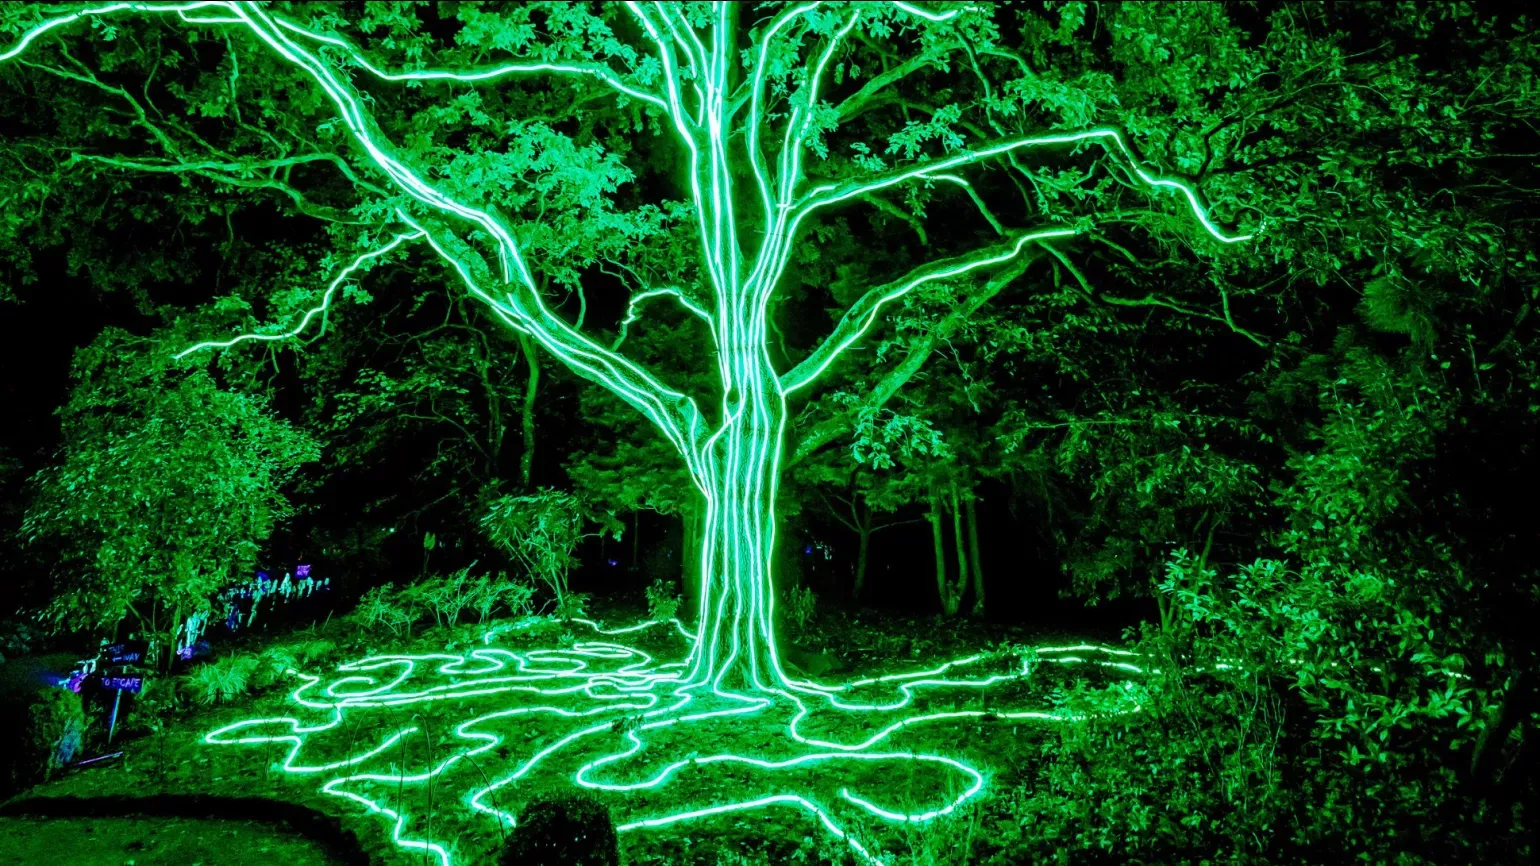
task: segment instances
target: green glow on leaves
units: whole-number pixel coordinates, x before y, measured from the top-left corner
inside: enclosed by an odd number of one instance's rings
[[[874,748],[914,726],[953,720],[1073,721],[1044,711],[904,713],[922,689],[978,689],[1024,679],[1030,668],[953,680],[952,671],[990,662],[977,654],[932,669],[831,686],[795,679],[783,666],[776,649],[772,552],[775,546],[775,505],[787,423],[787,396],[810,384],[876,325],[881,308],[929,282],[958,278],[1014,260],[1030,244],[1074,236],[1075,229],[1043,226],[998,245],[925,269],[868,303],[847,329],[835,330],[810,370],[780,379],[769,356],[767,310],[790,260],[802,222],[818,210],[906,183],[938,180],[969,187],[960,170],[1015,151],[1097,144],[1149,189],[1176,192],[1204,232],[1222,245],[1247,240],[1214,224],[1190,184],[1145,171],[1119,131],[1104,129],[1009,139],[890,172],[807,188],[802,162],[829,62],[871,8],[855,5],[803,72],[779,119],[765,114],[768,56],[821,2],[783,8],[758,37],[745,113],[728,80],[739,55],[726,4],[715,4],[710,27],[695,28],[675,3],[623,3],[663,70],[659,93],[637,86],[598,64],[519,61],[479,69],[390,72],[337,35],[312,33],[254,2],[114,3],[81,10],[38,24],[0,55],[0,62],[18,57],[44,35],[86,18],[118,13],[174,13],[189,26],[234,28],[252,36],[245,46],[268,52],[314,81],[371,167],[410,201],[394,218],[412,230],[356,260],[328,286],[323,301],[288,332],[197,344],[182,353],[295,336],[317,315],[325,317],[335,291],[350,272],[407,240],[421,238],[476,298],[511,328],[530,336],[570,369],[603,386],[647,417],[678,450],[705,502],[700,599],[693,632],[673,623],[690,647],[681,661],[659,664],[638,649],[594,641],[565,650],[516,653],[491,647],[495,633],[465,655],[377,656],[342,666],[343,676],[319,689],[320,678],[306,675],[291,700],[319,722],[288,717],[242,721],[207,734],[210,744],[287,742],[283,773],[342,773],[321,788],[391,820],[395,843],[452,862],[448,847],[408,836],[407,815],[348,786],[417,784],[443,776],[504,742],[477,725],[530,714],[572,720],[578,726],[467,795],[471,809],[511,822],[490,799],[570,749],[610,749],[572,772],[576,785],[636,793],[665,787],[686,766],[732,765],[777,774],[818,766],[899,763],[960,775],[965,793],[935,808],[904,814],[842,787],[830,805],[787,791],[645,817],[620,825],[625,833],[720,814],[785,804],[808,811],[869,862],[881,860],[835,821],[831,806],[894,824],[934,821],[985,789],[984,773],[945,756]],[[327,62],[316,46],[329,46],[381,83],[477,83],[536,73],[581,76],[662,112],[685,158],[711,309],[694,304],[673,288],[633,296],[625,324],[634,322],[643,300],[669,293],[707,324],[715,346],[720,388],[717,422],[708,421],[693,398],[666,385],[636,363],[575,329],[546,305],[510,228],[494,213],[457,201],[401,160],[347,76]],[[506,706],[462,722],[453,730],[458,749],[422,773],[362,772],[423,734],[418,725],[389,725],[374,746],[322,764],[301,764],[299,754],[354,713],[492,698]],[[688,725],[731,724],[739,716],[789,713],[784,740],[802,753],[789,758],[723,753],[670,763],[640,781],[609,776],[642,750],[643,736]],[[856,743],[827,739],[803,730],[816,713],[860,713],[877,731]],[[1038,649],[1034,659],[1072,665],[1100,653],[1096,664],[1136,674],[1141,668],[1120,651],[1091,646]],[[920,26],[944,23],[976,6],[933,12],[911,2],[890,3]],[[627,711],[641,716],[619,745],[603,740]],[[750,262],[741,261],[740,229],[759,234]],[[423,671],[451,682],[424,688],[407,688]],[[752,177],[756,196],[739,196],[734,177]],[[772,124],[780,123],[778,151],[764,153]],[[482,266],[477,243],[495,250],[495,267]],[[734,204],[757,200],[758,222]]]

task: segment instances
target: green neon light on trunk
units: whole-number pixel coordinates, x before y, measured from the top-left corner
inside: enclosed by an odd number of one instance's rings
[[[604,387],[648,418],[676,448],[706,502],[694,631],[675,625],[689,645],[681,660],[661,665],[639,650],[611,642],[584,642],[568,650],[518,653],[486,646],[463,655],[377,656],[341,667],[344,676],[319,689],[321,678],[305,674],[291,699],[312,721],[291,717],[247,720],[209,733],[209,744],[288,742],[284,773],[339,773],[321,788],[389,819],[396,844],[452,862],[451,848],[407,831],[410,816],[383,798],[357,793],[360,785],[418,785],[460,772],[506,740],[479,727],[526,715],[571,720],[574,729],[468,788],[467,806],[500,820],[513,820],[496,798],[566,752],[601,751],[570,772],[575,784],[602,791],[642,793],[674,784],[685,767],[737,767],[779,776],[825,766],[907,765],[961,779],[961,792],[928,809],[906,813],[844,785],[825,793],[755,792],[741,800],[630,815],[619,829],[629,833],[715,815],[782,805],[805,810],[870,862],[882,857],[830,810],[901,824],[937,820],[984,790],[987,774],[952,758],[880,746],[911,727],[953,720],[1064,721],[1065,717],[1038,711],[906,712],[919,693],[945,688],[969,692],[1022,680],[1032,660],[1074,663],[1092,651],[1116,657],[1095,663],[1134,674],[1140,667],[1115,651],[1092,647],[1042,649],[1016,669],[954,680],[945,674],[991,662],[975,655],[927,671],[872,678],[832,687],[791,676],[777,653],[771,553],[775,543],[775,505],[787,423],[787,397],[811,384],[876,325],[881,309],[928,282],[963,279],[1008,263],[1034,245],[1069,239],[1076,231],[1052,224],[1021,232],[999,245],[926,270],[875,298],[798,371],[778,373],[769,359],[767,312],[806,219],[819,210],[902,184],[941,181],[966,187],[965,169],[1006,154],[1097,145],[1152,192],[1175,192],[1178,204],[1215,243],[1234,244],[1251,236],[1226,233],[1210,218],[1190,184],[1147,172],[1119,131],[1104,129],[1007,139],[886,173],[807,188],[801,164],[826,71],[848,34],[875,15],[897,14],[913,25],[943,27],[976,7],[904,3],[841,5],[839,24],[810,62],[774,137],[764,103],[769,53],[779,40],[791,38],[821,2],[786,7],[763,26],[753,50],[746,111],[737,111],[728,78],[740,50],[727,3],[710,7],[714,20],[696,28],[676,3],[623,3],[664,72],[658,89],[645,87],[602,65],[532,61],[461,70],[389,71],[336,34],[311,32],[255,3],[114,3],[80,10],[42,22],[0,53],[0,63],[34,50],[78,21],[127,14],[166,16],[187,26],[243,33],[238,49],[267,52],[315,83],[370,166],[411,204],[395,211],[401,230],[384,246],[361,254],[328,285],[322,302],[288,330],[198,343],[177,356],[298,336],[317,315],[324,321],[336,290],[355,270],[411,241],[442,260],[469,293],[512,329],[529,335],[570,369]],[[398,82],[482,84],[542,74],[578,76],[663,115],[686,160],[709,301],[699,306],[678,289],[663,287],[632,297],[625,323],[632,324],[645,301],[667,293],[708,326],[718,362],[719,396],[713,423],[693,398],[670,387],[620,353],[572,327],[547,306],[510,228],[499,215],[455,200],[402,161],[345,74],[323,58],[320,45],[381,87]],[[491,698],[505,703],[457,724],[448,753],[417,773],[368,771],[424,734],[416,724],[380,727],[372,744],[311,764],[300,757],[355,715],[434,702],[472,705]],[[637,778],[623,772],[648,737],[667,737],[685,726],[733,728],[743,717],[771,718],[784,714],[785,757],[723,753],[667,763]],[[852,742],[808,733],[815,714],[861,714],[876,732]],[[490,239],[496,267],[485,267],[464,235]],[[629,713],[641,721],[609,740],[615,721]],[[411,691],[407,684],[426,675],[451,681]],[[754,195],[739,197],[734,180],[752,177]],[[757,214],[738,213],[747,201],[757,202]],[[739,232],[759,245],[745,252]]]

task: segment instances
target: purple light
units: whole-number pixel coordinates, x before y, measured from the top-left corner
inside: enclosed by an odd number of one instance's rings
[[[121,756],[124,752],[120,751],[109,754],[103,755],[77,762],[76,766],[83,766],[100,761],[109,759]]]
[[[307,578],[310,576],[311,566],[308,564],[301,564],[296,566],[294,574],[295,578]]]

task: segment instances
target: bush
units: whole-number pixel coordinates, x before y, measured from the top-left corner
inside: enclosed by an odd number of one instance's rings
[[[676,619],[682,599],[673,589],[673,584],[669,581],[660,579],[654,581],[646,590],[646,595],[650,620],[667,621]]]
[[[588,514],[581,500],[570,494],[552,490],[543,490],[535,494],[523,496],[504,496],[491,500],[480,523],[489,540],[506,552],[532,576],[546,585],[553,595],[558,616],[565,619],[580,615],[584,606],[583,599],[569,600],[568,578],[570,571],[578,563],[574,555],[579,542],[587,538],[608,534],[619,537],[619,524],[611,517]],[[595,533],[584,532],[585,523],[598,522],[601,528]]]
[[[197,667],[183,677],[189,697],[195,702],[205,706],[229,701],[244,695],[257,683],[263,660],[253,655],[232,655]]]
[[[520,814],[516,826],[508,838],[499,859],[499,866],[616,866],[619,862],[618,840],[615,827],[607,809],[593,797],[580,794],[538,797],[527,804]]]
[[[31,626],[21,622],[8,621],[0,624],[0,660],[28,655],[32,653],[41,642],[42,634]]]
[[[421,617],[420,596],[407,590],[398,590],[393,584],[386,584],[370,590],[363,595],[354,611],[348,617],[366,631],[376,632],[382,629],[388,630],[394,636],[399,637],[410,633],[411,626]]]
[[[389,583],[367,591],[348,618],[367,632],[389,631],[395,637],[408,636],[413,625],[431,613],[436,625],[454,627],[468,610],[474,612],[480,623],[485,623],[500,606],[515,617],[531,614],[535,588],[528,580],[512,579],[501,573],[473,577],[470,572],[473,564],[454,572],[431,577],[409,587],[397,587]]]
[[[286,679],[291,671],[300,667],[300,663],[293,649],[278,646],[268,648],[256,657],[256,665],[251,678],[251,685],[255,688],[267,688]]]
[[[792,587],[785,591],[781,607],[786,624],[800,631],[812,620],[816,611],[816,596],[810,588],[803,588]]]
[[[48,778],[57,770],[72,762],[80,750],[87,725],[82,701],[79,695],[66,687],[47,688],[29,711],[28,749],[30,768],[35,777]]]
[[[587,606],[590,596],[584,593],[567,592],[559,598],[554,613],[555,617],[564,622],[586,616]]]
[[[474,562],[460,570],[424,580],[408,591],[421,600],[423,606],[434,615],[435,625],[452,627],[457,624],[462,611],[475,606],[478,581],[469,574]]]
[[[470,606],[478,614],[478,622],[484,624],[498,605],[502,605],[514,618],[533,614],[533,602],[535,587],[529,581],[511,578],[500,572],[483,576],[477,580],[471,598]]]
[[[291,646],[290,650],[301,665],[312,665],[318,660],[335,652],[337,648],[333,641],[323,638],[313,638]]]

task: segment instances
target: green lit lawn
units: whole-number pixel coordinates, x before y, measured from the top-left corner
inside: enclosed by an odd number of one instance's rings
[[[958,811],[918,829],[875,820],[842,802],[838,791],[847,786],[891,807],[920,812],[961,793],[957,776],[909,761],[819,763],[789,771],[723,764],[685,766],[656,789],[600,795],[619,822],[789,791],[830,806],[830,814],[868,846],[887,853],[886,862],[1002,862],[1021,823],[1011,812],[1012,793],[1028,784],[1044,745],[1053,741],[1052,723],[971,718],[930,722],[894,734],[883,749],[946,756],[985,772],[988,787]],[[178,793],[256,796],[304,805],[342,819],[371,857],[386,863],[438,862],[391,844],[392,822],[345,798],[320,794],[320,787],[340,773],[282,773],[287,743],[207,746],[204,734],[243,719],[286,716],[296,707],[280,688],[240,704],[203,711],[129,744],[128,761],[60,779],[33,791],[38,796]],[[403,835],[446,845],[456,865],[487,862],[503,837],[497,821],[466,806],[468,796],[590,720],[533,714],[495,720],[476,729],[500,737],[496,746],[418,786],[366,781],[343,788],[410,817]],[[831,835],[806,810],[782,805],[714,815],[620,836],[629,864],[850,861],[852,848]],[[389,774],[434,765],[467,742],[454,734],[457,725],[511,705],[514,695],[497,694],[356,713],[344,728],[309,738],[295,766],[347,761],[409,726],[422,731],[358,765],[353,772]],[[845,672],[825,675],[829,682],[925,667],[1004,638],[1026,643],[1026,637],[953,622],[939,628],[932,620],[855,620],[829,617],[822,637],[831,646],[852,648],[838,657]],[[629,774],[639,778],[673,761],[728,752],[782,761],[808,751],[785,737],[788,708],[774,706],[762,712],[654,731]],[[1031,678],[971,692],[918,696],[911,711],[1047,709],[1054,689],[1095,672],[1076,667],[1043,664]],[[543,788],[565,788],[581,764],[625,747],[625,732],[606,730],[555,753],[528,776],[487,796],[486,804],[512,813]],[[377,638],[339,649],[339,662],[376,653],[463,653],[482,645],[479,627],[430,632],[401,647],[386,646]],[[807,720],[807,733],[841,742],[861,741],[882,727],[858,714],[827,714]],[[522,651],[560,644],[560,627],[501,636],[495,645]],[[680,641],[661,631],[626,642],[662,661],[681,651]],[[580,697],[558,704],[579,711],[595,704]],[[616,611],[607,620],[625,624],[635,616]]]
[[[319,846],[279,828],[262,822],[173,818],[0,818],[0,864],[67,866],[235,866],[279,864],[286,866],[327,866],[335,862]]]

